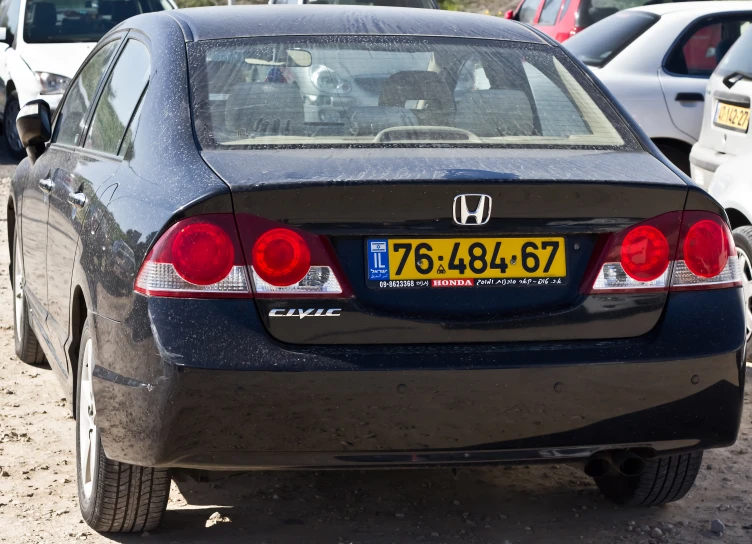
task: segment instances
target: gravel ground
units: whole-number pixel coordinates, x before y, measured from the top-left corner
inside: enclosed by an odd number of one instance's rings
[[[456,477],[448,470],[341,473],[254,473],[229,477],[208,483],[173,483],[169,507],[162,528],[152,534],[107,537],[93,532],[80,520],[75,486],[74,426],[56,379],[48,365],[33,367],[20,363],[14,355],[11,290],[9,281],[5,206],[0,206],[0,349],[0,543],[65,543],[75,541],[105,542],[302,544],[306,543],[347,544],[399,544],[416,542],[489,544],[526,543],[702,543],[714,541],[745,544],[752,543],[752,398],[748,392],[739,442],[729,449],[708,452],[697,485],[683,501],[662,508],[642,509],[616,508],[604,500],[588,478],[569,466],[528,466],[460,471]],[[0,202],[5,202],[13,166],[0,148]],[[726,527],[722,537],[711,532],[711,521],[720,520]]]

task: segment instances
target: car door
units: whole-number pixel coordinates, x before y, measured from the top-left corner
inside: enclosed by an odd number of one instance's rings
[[[70,156],[63,166],[56,168],[53,174],[54,188],[51,196],[47,238],[47,256],[49,273],[47,278],[49,306],[48,327],[58,348],[63,350],[68,337],[72,272],[80,233],[91,204],[112,184],[108,182],[121,164],[121,146],[128,126],[148,81],[150,64],[147,46],[142,42],[130,37],[120,49],[96,99],[96,105],[90,114],[86,132],[81,135],[83,145],[66,151]]]
[[[693,140],[699,139],[704,108],[705,90],[710,76],[725,54],[752,20],[752,12],[732,13],[701,18],[692,23],[674,44],[666,56],[663,65],[659,70],[659,79],[669,114],[674,125]]]
[[[76,180],[75,174],[79,160],[78,150],[98,91],[122,39],[121,35],[102,43],[85,63],[70,85],[61,105],[56,120],[51,144],[36,162],[35,169],[45,187],[49,204],[43,237],[46,241],[44,249],[46,272],[44,276],[46,299],[45,303],[48,315],[46,324],[56,361],[62,368],[65,360],[63,346],[68,334],[61,334],[58,324],[67,296],[65,292],[70,289],[71,265],[75,253],[78,234],[72,226],[81,221],[85,212],[72,202],[72,196],[80,190],[80,184]]]

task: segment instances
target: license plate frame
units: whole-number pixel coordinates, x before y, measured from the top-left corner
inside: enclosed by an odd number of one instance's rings
[[[505,286],[563,285],[567,283],[569,267],[566,240],[563,236],[502,236],[498,237],[480,236],[476,237],[431,237],[421,238],[396,237],[366,238],[365,243],[366,270],[365,278],[368,288],[385,289]]]
[[[717,103],[713,118],[713,125],[723,129],[743,133],[747,133],[749,129],[750,106],[730,103],[719,100]]]

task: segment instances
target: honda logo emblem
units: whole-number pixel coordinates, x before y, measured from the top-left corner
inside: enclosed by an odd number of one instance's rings
[[[485,225],[490,219],[492,201],[490,195],[478,194],[463,194],[455,197],[453,204],[453,216],[455,224],[464,225]],[[471,211],[468,205],[476,203],[475,208]]]

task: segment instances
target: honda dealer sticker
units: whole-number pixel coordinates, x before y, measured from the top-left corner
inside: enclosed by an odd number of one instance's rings
[[[390,276],[389,268],[388,249],[388,244],[387,240],[368,240],[368,280],[389,280]]]

